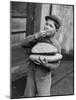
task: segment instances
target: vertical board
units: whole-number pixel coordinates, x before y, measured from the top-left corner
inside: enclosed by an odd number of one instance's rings
[[[50,9],[51,11],[50,6],[52,6],[48,3],[49,4],[44,4],[43,2],[42,6],[42,10],[41,13],[42,11],[41,16],[41,22],[40,25],[41,23],[40,28],[41,31],[44,27],[44,25],[46,21],[45,20],[45,16],[48,16],[50,13]]]
[[[24,38],[26,33],[19,33],[21,34],[17,34],[11,35],[11,46],[16,46],[20,44],[22,43],[20,42],[22,42]]]
[[[11,18],[11,32],[17,32],[22,31],[26,31],[26,24],[27,18]]]
[[[39,32],[40,30],[41,17],[42,10],[41,12],[42,8],[42,4],[40,3],[36,3],[35,11],[34,22],[34,32]]]
[[[27,34],[25,35],[29,35],[34,33],[34,24],[35,16],[35,12],[36,4],[34,3],[28,3],[27,8],[27,14],[28,18],[27,16],[27,22],[26,26]]]

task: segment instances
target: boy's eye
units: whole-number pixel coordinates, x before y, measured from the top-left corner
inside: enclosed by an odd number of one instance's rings
[[[53,27],[50,23],[49,26],[53,28]]]
[[[47,27],[49,25],[52,29],[53,27],[53,25],[46,23]]]

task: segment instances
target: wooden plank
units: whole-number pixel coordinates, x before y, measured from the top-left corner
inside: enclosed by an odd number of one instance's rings
[[[20,33],[22,34],[17,34],[11,35],[10,39],[11,37],[11,46],[14,45],[16,45],[22,42],[25,37],[25,33]]]
[[[26,20],[28,19],[24,18],[20,19],[21,18],[11,18],[11,27],[10,31],[12,32],[21,31],[26,31]]]
[[[35,11],[34,20],[35,18],[34,23],[34,32],[39,32],[40,30],[41,17],[41,12],[42,14],[41,10],[42,12],[42,4],[40,3],[36,3]]]
[[[26,76],[26,72],[27,73],[30,62],[29,61],[29,56],[27,51],[29,50],[24,49],[20,46],[15,46],[17,47],[13,47],[11,50],[11,80],[14,81],[24,76]]]
[[[27,14],[28,18],[27,16],[27,21],[26,28],[27,34],[25,35],[29,35],[34,33],[34,22],[35,18],[34,20],[35,14],[35,8],[36,6],[35,5],[37,4],[33,3],[28,3],[27,6],[27,12],[28,10]]]
[[[15,30],[11,32],[12,35],[17,34],[26,33],[26,31],[24,30],[17,30],[19,31]]]
[[[28,50],[21,47],[21,45],[17,45],[19,46],[15,46],[11,48],[11,56],[12,60],[16,60],[17,59],[25,56],[25,58],[29,55],[28,52]]]
[[[26,67],[29,67],[29,63],[26,59],[25,63],[22,64],[11,68],[11,81],[14,81],[25,76],[26,76],[27,72],[28,72],[28,68]]]
[[[23,2],[11,1],[11,17],[23,17],[27,16],[27,2]]]

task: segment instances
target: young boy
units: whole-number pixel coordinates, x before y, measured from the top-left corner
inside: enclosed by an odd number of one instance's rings
[[[37,95],[38,96],[50,96],[51,84],[52,80],[51,79],[51,69],[53,68],[57,68],[59,66],[60,62],[59,60],[58,62],[53,64],[54,63],[49,64],[47,60],[43,60],[39,59],[39,63],[41,64],[37,65],[33,63],[29,60],[30,61],[29,70],[27,74],[27,81],[26,88],[24,94],[25,97],[32,97]],[[42,32],[36,33],[27,37],[23,42],[22,45],[24,47],[30,47],[32,48],[37,42],[42,41],[50,43],[55,46],[58,50],[59,53],[61,53],[61,49],[60,45],[58,41],[59,33],[58,31],[61,25],[61,22],[60,21],[56,16],[52,15],[50,16],[46,16],[45,18],[46,22],[44,26],[44,30]],[[41,66],[46,66],[44,67]]]

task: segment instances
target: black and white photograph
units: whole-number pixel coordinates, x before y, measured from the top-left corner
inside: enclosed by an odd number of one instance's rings
[[[10,91],[11,97],[9,97],[13,99],[20,98],[31,98],[46,97],[65,96],[74,95],[74,5],[65,4],[47,3],[36,2],[14,1],[10,1],[10,85]]]

